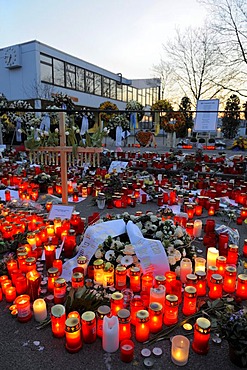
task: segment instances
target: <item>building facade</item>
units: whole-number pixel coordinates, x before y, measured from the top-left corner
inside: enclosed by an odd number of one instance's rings
[[[116,104],[119,110],[125,109],[126,103],[132,100],[138,101],[144,106],[150,106],[160,99],[160,79],[129,80],[120,73],[116,74],[61,51],[35,40],[32,41],[0,49],[0,93],[3,93],[9,101],[20,100],[25,100],[34,102],[35,108],[43,108],[45,104],[52,99],[52,95],[59,93],[66,94],[80,107],[99,108],[100,104],[106,101],[110,101]]]

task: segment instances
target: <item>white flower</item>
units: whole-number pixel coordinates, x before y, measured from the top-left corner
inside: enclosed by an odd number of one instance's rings
[[[18,133],[22,133],[22,129],[18,129],[18,131],[17,129]]]
[[[49,132],[48,131],[44,131],[44,135],[47,136],[49,136]]]
[[[55,130],[55,133],[58,133],[59,131],[59,129],[57,127]]]
[[[175,230],[174,235],[175,237],[180,238],[184,235],[184,231],[182,227],[181,226],[177,226]]]
[[[103,254],[101,250],[99,249],[97,249],[95,253],[95,258],[98,258],[96,259],[101,258],[103,257]]]
[[[170,265],[175,265],[176,264],[176,260],[174,256],[173,255],[169,255],[168,257],[168,261]]]
[[[152,225],[150,229],[154,232],[157,230],[157,226],[156,225]]]
[[[124,256],[121,260],[121,265],[125,266],[129,266],[129,265],[133,264],[133,257],[128,255]]]
[[[123,251],[124,254],[127,255],[131,255],[135,254],[135,252],[134,248],[131,244],[127,244],[129,245],[126,245]]]
[[[177,266],[175,269],[176,276],[179,277],[180,277],[180,266]]]
[[[155,235],[156,238],[158,239],[162,239],[163,235],[162,231],[157,231]]]
[[[65,131],[65,135],[68,136],[69,135],[69,131]]]
[[[137,218],[135,215],[130,215],[130,220],[135,221]]]
[[[175,258],[177,262],[181,260],[181,254],[179,250],[175,250],[175,254],[174,252]]]
[[[32,127],[31,125],[30,130],[33,131],[34,129],[33,125]]]
[[[74,131],[78,128],[76,126],[72,126],[72,127]]]
[[[116,260],[117,263],[121,263],[121,259],[125,256],[122,255],[119,255]]]
[[[81,132],[80,131],[77,127],[76,132],[77,134]]]
[[[174,246],[177,247],[175,246],[180,246],[184,244],[181,240],[178,239],[174,241]]]
[[[147,222],[146,221],[144,225],[145,229],[149,230],[150,228],[151,230],[152,224],[152,222],[148,221]]]
[[[144,235],[148,232],[147,231],[146,229],[141,229],[142,234]]]
[[[174,246],[170,246],[167,248],[167,252],[169,256],[170,255],[174,253]]]
[[[105,258],[107,261],[111,261],[115,256],[115,254],[113,250],[108,250],[105,254]]]
[[[185,248],[183,248],[182,255],[184,257],[186,257],[186,252]]]
[[[41,140],[39,136],[38,138],[37,136],[36,141],[40,141]]]

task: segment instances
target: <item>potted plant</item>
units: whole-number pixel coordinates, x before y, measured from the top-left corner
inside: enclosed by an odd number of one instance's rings
[[[227,309],[221,313],[218,321],[218,325],[220,332],[220,336],[228,341],[229,347],[229,356],[232,363],[239,367],[243,368],[247,368],[247,311],[246,307],[243,308],[237,311],[234,311],[234,307],[232,305],[228,305]]]

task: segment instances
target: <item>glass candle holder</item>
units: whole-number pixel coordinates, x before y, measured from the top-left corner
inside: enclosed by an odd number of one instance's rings
[[[132,361],[134,357],[134,343],[132,340],[128,339],[121,341],[120,346],[120,357],[121,361],[125,362],[127,363]]]
[[[19,295],[15,300],[16,307],[18,312],[17,318],[19,322],[26,322],[30,320],[32,316],[32,314],[30,304],[30,296],[28,295]]]
[[[46,268],[47,270],[52,267],[53,267],[53,262],[56,258],[56,246],[51,244],[49,244],[44,246],[45,254],[45,258]]]
[[[194,273],[196,274],[197,271],[203,271],[205,272],[206,259],[202,257],[196,257],[195,260]]]
[[[5,291],[5,296],[6,302],[13,302],[15,300],[16,296],[16,288],[12,286],[10,286],[6,288]]]
[[[30,300],[33,301],[39,297],[39,293],[41,280],[41,276],[36,270],[32,270],[26,274],[27,284],[27,293],[30,297]]]
[[[196,313],[197,307],[197,291],[195,287],[193,286],[186,286],[184,292],[184,298],[182,311],[184,315],[188,316],[193,314]]]
[[[116,290],[121,290],[125,288],[126,288],[126,282],[127,274],[127,270],[125,266],[117,266],[115,270],[115,286]]]
[[[28,253],[26,252],[21,252],[17,254],[18,264],[19,268],[21,271],[21,272],[25,273],[26,271],[26,260],[28,257]]]
[[[57,268],[53,267],[49,268],[47,272],[48,280],[48,284],[47,288],[49,292],[54,293],[54,284],[55,280],[59,277],[59,270]]]
[[[211,219],[207,219],[206,222],[204,229],[205,233],[207,233],[214,232],[215,230],[215,220]]]
[[[247,298],[247,274],[239,274],[237,279],[237,283],[236,296],[241,299],[244,300],[246,300]]]
[[[168,326],[172,325],[177,323],[178,319],[178,297],[175,295],[167,295],[165,301],[165,306],[163,320],[164,324]]]
[[[65,325],[66,317],[65,308],[64,306],[60,304],[57,304],[51,307],[51,321],[52,333],[54,337],[63,337],[65,334]]]
[[[191,274],[192,272],[192,261],[188,258],[182,258],[180,264],[180,279],[183,285],[184,284],[186,283],[186,278],[187,274]]]
[[[183,366],[187,364],[189,355],[190,342],[189,339],[184,336],[180,335],[177,335],[172,338],[171,354],[171,358],[173,363],[179,366]]]
[[[82,327],[82,331],[83,339],[85,343],[92,343],[96,341],[97,334],[96,331],[96,317],[94,312],[92,311],[87,311],[82,314],[81,319]]]
[[[155,275],[154,283],[154,287],[156,288],[160,286],[161,285],[165,286],[166,284],[166,277],[163,275],[157,275],[156,277]]]
[[[197,296],[205,296],[207,292],[207,285],[206,276],[206,272],[198,270],[195,274],[197,277],[196,288],[197,292]]]
[[[195,274],[188,274],[186,277],[186,286],[192,286],[196,287],[197,281],[197,275]]]
[[[123,294],[119,292],[114,292],[111,297],[110,303],[111,307],[111,313],[116,316],[119,310],[124,308],[124,305]]]
[[[62,273],[62,267],[63,263],[62,260],[58,259],[55,259],[53,262],[53,263],[52,267],[57,268],[59,272],[59,277]]]
[[[97,320],[97,331],[96,329],[97,335],[98,337],[102,338],[103,330],[103,322],[104,316],[110,317],[111,311],[110,307],[106,305],[101,305],[97,310],[96,316]]]
[[[223,290],[227,293],[234,293],[236,289],[236,284],[237,272],[236,267],[232,266],[227,266],[225,269],[225,271],[223,283]]]
[[[218,267],[218,272],[216,273],[218,273],[224,277],[226,265],[227,264],[227,260],[225,256],[218,256],[216,259],[216,267]]]
[[[138,310],[136,314],[136,329],[135,336],[137,341],[142,343],[148,340],[149,338],[150,333],[149,324],[149,312],[146,310]]]
[[[227,259],[227,264],[230,264],[237,265],[238,259],[238,251],[239,249],[237,245],[235,244],[231,244],[228,246]]]
[[[140,268],[136,267],[131,267],[129,272],[130,282],[130,288],[134,293],[139,292],[140,292],[141,288],[141,275]]]
[[[214,274],[211,276],[210,283],[211,283],[209,289],[210,287],[209,291],[208,296],[209,294],[209,298],[214,299],[222,298],[223,283],[223,279],[221,275],[219,274]]]
[[[172,282],[176,281],[177,277],[175,272],[171,271],[167,271],[165,274],[166,282],[165,287],[166,285],[166,292],[167,294],[171,294],[172,292]]]
[[[103,285],[104,271],[104,261],[102,259],[98,259],[93,263],[94,271],[94,283],[96,284]]]
[[[131,320],[131,324],[136,325],[136,315],[138,311],[143,310],[144,310],[144,303],[141,297],[139,296],[135,296],[131,299],[130,304]]]
[[[200,220],[196,220],[194,221],[193,230],[193,235],[196,239],[197,238],[201,237],[202,231],[202,221]]]
[[[62,304],[65,302],[66,298],[66,280],[63,278],[57,278],[54,282],[54,304]]]
[[[83,287],[84,285],[84,277],[82,273],[80,272],[74,272],[72,276],[71,283],[72,283],[72,287],[76,289],[80,287]]]
[[[81,271],[85,277],[87,274],[87,268],[88,260],[86,256],[79,256],[77,259],[77,267],[81,268],[83,270]]]
[[[33,270],[36,270],[36,258],[34,257],[29,257],[25,260],[26,266],[26,272],[29,272]]]
[[[227,257],[228,245],[229,239],[229,235],[226,233],[221,233],[219,234],[218,243],[219,255]]]
[[[155,333],[159,332],[162,328],[163,322],[163,305],[157,302],[151,302],[149,306],[148,313],[149,311],[150,322],[149,320],[150,333]]]
[[[17,295],[19,295],[27,293],[27,280],[25,276],[24,275],[20,275],[16,277],[15,284]]]
[[[33,303],[33,309],[34,317],[37,322],[41,322],[45,320],[47,317],[47,310],[46,303],[44,299],[38,298],[40,299],[36,299]]]
[[[141,278],[142,290],[142,292],[150,293],[150,290],[153,286],[153,274],[151,273],[145,273],[147,274],[143,274]]]
[[[11,273],[14,272],[12,271],[18,268],[18,266],[17,261],[13,259],[12,259],[8,261],[7,262],[7,269],[9,277],[11,277]]]
[[[209,288],[211,284],[211,277],[213,274],[217,274],[218,272],[218,267],[216,266],[208,266],[207,271],[207,284]]]
[[[65,328],[66,344],[65,346],[67,351],[71,353],[75,353],[79,351],[82,347],[82,346],[81,325],[79,319],[74,317],[70,317],[72,318],[68,318],[65,322]]]
[[[198,318],[194,326],[194,336],[192,344],[192,349],[197,353],[202,355],[206,355],[208,353],[209,347],[210,332],[211,330],[211,324],[209,320],[205,318]]]
[[[117,313],[118,318],[119,322],[119,340],[120,342],[125,339],[129,339],[131,338],[130,319],[131,319],[130,315],[130,311],[127,309],[120,309]]]
[[[162,285],[160,285],[156,288],[151,288],[150,291],[150,298],[149,302],[151,303],[153,302],[160,303],[162,306],[163,309],[165,302],[166,288]]]
[[[207,267],[210,266],[216,266],[216,260],[219,255],[219,250],[217,250],[217,249],[213,247],[209,247],[207,253]]]
[[[104,265],[104,270],[103,283],[103,287],[106,288],[113,287],[114,285],[114,265],[109,262],[106,262]]]

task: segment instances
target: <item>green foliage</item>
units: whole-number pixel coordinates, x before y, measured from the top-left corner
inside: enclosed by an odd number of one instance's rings
[[[158,100],[157,102],[153,104],[151,108],[153,110],[151,111],[159,110],[157,111],[172,112],[174,110],[172,104],[167,100]]]
[[[193,128],[194,122],[193,124],[193,119],[191,109],[191,103],[190,99],[186,96],[182,98],[179,107],[179,109],[182,113],[185,119],[185,125],[181,128],[180,137],[186,137],[188,132],[188,128]]]
[[[237,134],[238,129],[240,124],[240,100],[237,95],[232,94],[228,99],[226,103],[224,117],[223,115],[222,122],[222,131],[225,137],[231,139],[233,139]]]

